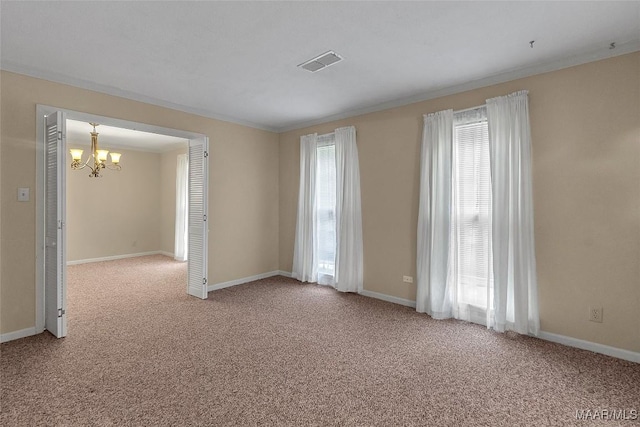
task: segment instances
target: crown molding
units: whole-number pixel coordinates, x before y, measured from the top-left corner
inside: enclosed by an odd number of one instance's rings
[[[412,104],[451,95],[519,79],[601,60],[640,51],[640,40],[615,45],[615,49],[606,48],[584,52],[580,54],[569,56],[550,62],[504,72],[480,79],[461,84],[440,88],[413,96],[376,104],[358,109],[350,110],[337,114],[309,121],[303,121],[293,125],[279,128],[275,131],[281,133],[335,121]]]
[[[232,123],[257,129],[273,132],[277,132],[277,128],[267,126],[233,117],[227,116],[203,109],[191,107],[121,89],[111,86],[71,77],[47,70],[33,67],[24,66],[11,61],[3,60],[0,61],[0,69],[6,71],[75,87],[135,101],[179,111],[204,117]]]
[[[618,44],[614,49],[605,48],[588,51],[549,62],[519,69],[511,70],[461,84],[445,87],[422,93],[409,97],[376,104],[361,108],[349,110],[333,115],[323,117],[308,121],[301,121],[289,126],[278,127],[261,125],[253,122],[212,112],[205,109],[191,107],[128,91],[117,88],[88,81],[69,77],[51,71],[22,66],[13,62],[4,60],[0,61],[0,69],[12,72],[93,91],[183,112],[272,132],[281,133],[357,116],[412,104],[506,82],[535,75],[571,67],[640,51],[640,40]]]

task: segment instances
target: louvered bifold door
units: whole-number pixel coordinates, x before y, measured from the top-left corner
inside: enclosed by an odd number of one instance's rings
[[[208,223],[207,212],[208,170],[208,139],[205,137],[189,141],[189,203],[188,218],[189,224],[188,247],[188,294],[204,299],[207,299],[207,273]]]
[[[58,338],[66,336],[66,282],[65,274],[66,257],[64,236],[65,218],[65,167],[65,115],[61,112],[56,112],[46,116],[45,131],[45,159],[46,171],[45,194],[45,257],[44,261],[45,297],[45,328]]]

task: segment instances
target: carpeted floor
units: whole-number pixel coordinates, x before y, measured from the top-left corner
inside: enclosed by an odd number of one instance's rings
[[[327,287],[299,283],[280,276],[212,292],[206,302],[186,295],[186,266],[162,256],[154,256],[69,267],[68,299],[69,337],[58,340],[46,333],[1,345],[1,426],[67,425],[243,425],[415,425],[430,426],[605,425],[637,425],[640,421],[576,421],[576,410],[615,410],[640,411],[640,365],[527,337],[497,334],[482,327],[457,321],[435,321],[411,309],[357,295],[339,293]]]

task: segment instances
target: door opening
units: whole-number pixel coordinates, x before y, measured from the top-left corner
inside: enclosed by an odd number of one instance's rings
[[[48,329],[56,337],[66,336],[66,268],[67,262],[66,209],[66,173],[70,163],[66,147],[66,120],[71,119],[86,122],[101,123],[110,126],[188,139],[188,170],[187,189],[188,211],[186,222],[188,231],[187,290],[189,294],[203,299],[207,299],[208,193],[208,138],[204,135],[76,112],[47,106],[37,105],[37,171],[36,196],[37,227],[36,258],[36,334]]]

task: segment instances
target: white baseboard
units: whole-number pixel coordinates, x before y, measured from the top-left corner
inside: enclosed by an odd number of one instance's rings
[[[366,290],[362,290],[359,294],[364,296],[381,300],[401,305],[413,308],[417,307],[416,306],[416,302],[409,300],[384,294]]]
[[[537,338],[571,347],[577,348],[637,363],[640,363],[640,353],[583,340],[575,338],[542,331],[540,331]],[[402,305],[415,308],[417,302],[370,291],[364,290],[359,294],[370,297]]]
[[[148,252],[136,253],[96,258],[86,259],[81,260],[67,261],[67,265],[75,265],[89,263],[107,261],[115,260],[145,256],[162,254],[163,255],[171,256],[173,259],[173,254],[168,255],[168,253],[160,251],[150,251]]]
[[[172,253],[164,251],[159,251],[158,253],[165,256],[172,258],[174,258],[174,253]]]
[[[397,304],[414,308],[416,307],[416,302],[409,300],[384,294],[366,290],[364,290],[358,294],[365,296]],[[276,273],[282,276],[289,277],[289,278],[293,277],[291,272],[281,270]]]
[[[0,342],[2,343],[22,338],[34,335],[36,335],[36,327],[33,327],[20,330],[7,333],[0,335]]]
[[[539,338],[548,341],[558,343],[564,345],[594,352],[633,362],[640,363],[640,353],[588,341],[575,338],[542,331],[540,331],[538,337]]]
[[[208,285],[207,290],[209,292],[242,284],[262,279],[279,275],[282,275],[280,271],[272,271],[270,272],[264,273],[253,276],[237,279],[212,285]]]

